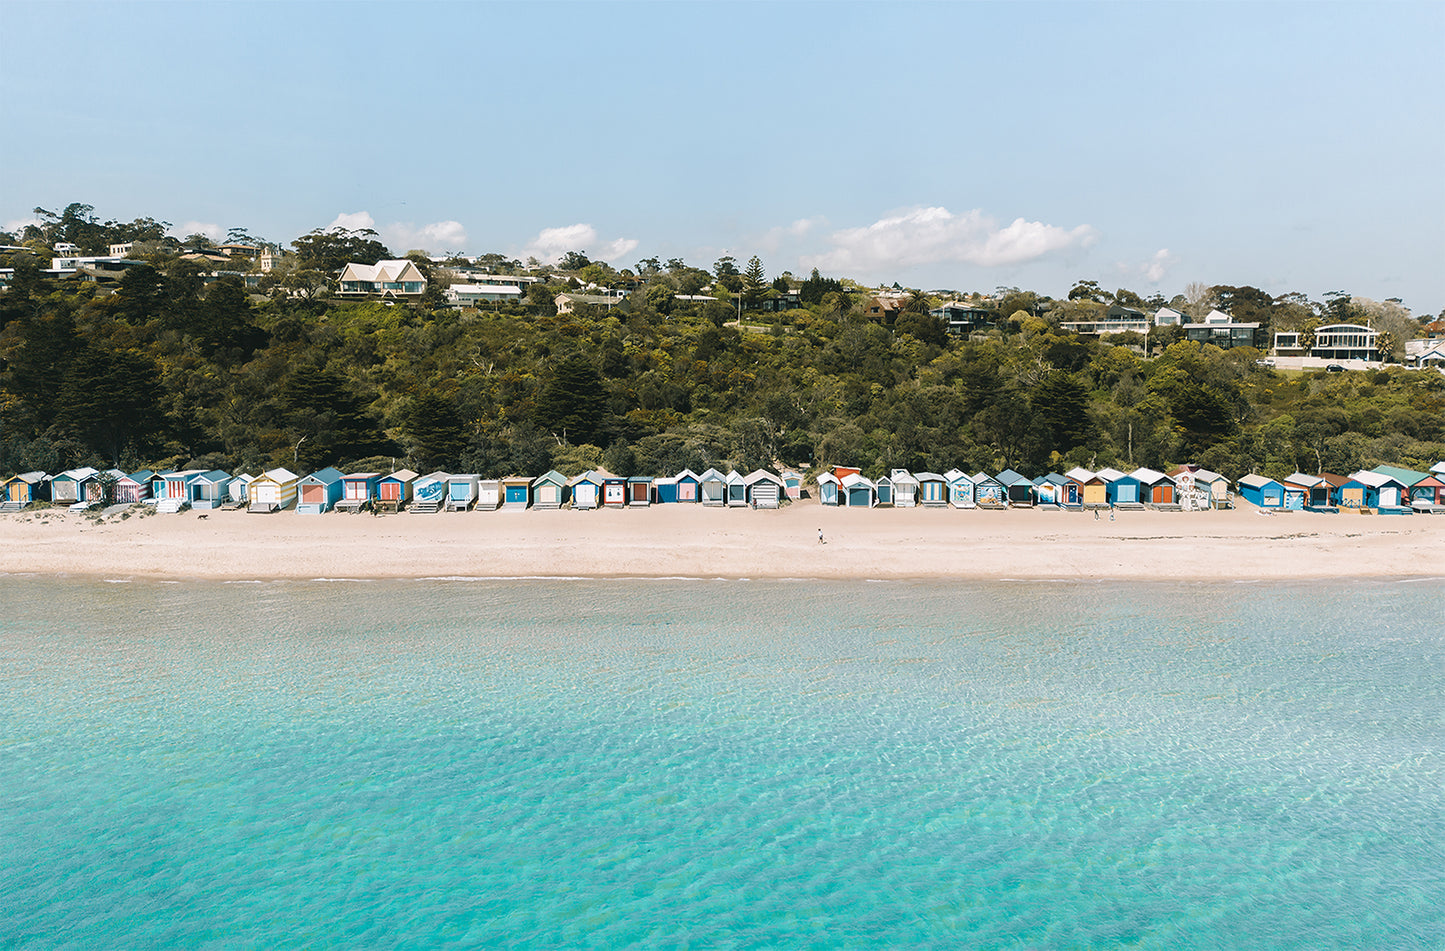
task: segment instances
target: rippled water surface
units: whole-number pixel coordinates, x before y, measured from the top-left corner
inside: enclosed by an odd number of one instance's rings
[[[1441,689],[1445,663],[1445,583],[1266,585],[442,581],[230,584],[119,584],[10,577],[0,589],[0,947],[508,946],[512,947],[1439,948],[1445,943],[1445,807]]]

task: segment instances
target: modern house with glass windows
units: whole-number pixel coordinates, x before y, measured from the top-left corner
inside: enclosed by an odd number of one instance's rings
[[[419,299],[426,290],[426,280],[414,262],[407,260],[385,260],[373,265],[351,263],[346,266],[339,279],[338,297],[347,298],[379,297],[399,299]]]

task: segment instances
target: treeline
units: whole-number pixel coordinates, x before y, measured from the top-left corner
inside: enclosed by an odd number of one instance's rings
[[[235,276],[207,282],[201,266],[177,256],[130,268],[112,293],[91,284],[47,278],[27,255],[14,255],[15,276],[0,305],[0,472],[75,467],[200,467],[253,472],[278,465],[309,471],[322,466],[538,474],[553,466],[569,474],[600,464],[622,474],[704,468],[854,464],[875,476],[891,468],[1045,472],[1075,465],[1166,468],[1189,460],[1234,477],[1252,471],[1278,477],[1297,469],[1346,472],[1383,463],[1423,469],[1445,457],[1445,376],[1393,367],[1372,372],[1286,374],[1258,365],[1254,349],[1219,350],[1157,335],[1151,340],[1090,341],[1059,329],[1070,304],[1016,291],[990,301],[995,327],[966,340],[946,338],[925,294],[913,294],[899,314],[869,315],[868,294],[852,283],[813,275],[802,307],[779,313],[737,312],[737,300],[678,303],[674,280],[699,280],[681,261],[630,274],[641,285],[618,307],[557,315],[550,298],[579,274],[538,285],[526,302],[466,311],[330,301],[323,295],[252,295]],[[750,264],[727,277],[740,289],[782,291]]]

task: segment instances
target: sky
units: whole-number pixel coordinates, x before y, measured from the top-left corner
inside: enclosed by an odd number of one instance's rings
[[[968,292],[1015,286],[1061,297],[1080,279],[1170,298],[1194,282],[1403,300],[1417,315],[1445,310],[1445,3],[826,3],[30,2],[0,0],[0,228],[10,229],[79,200],[103,219],[157,218],[219,239],[233,226],[284,244],[317,227],[374,227],[391,249],[551,258],[573,249],[624,268],[652,256],[709,268],[720,256],[759,256],[769,277],[787,271]]]

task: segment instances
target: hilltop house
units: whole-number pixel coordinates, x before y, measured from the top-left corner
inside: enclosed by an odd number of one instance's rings
[[[426,280],[414,262],[407,260],[385,260],[373,265],[351,263],[346,266],[338,280],[339,284],[338,297],[347,298],[361,298],[375,296],[397,299],[419,299],[426,290]]]

